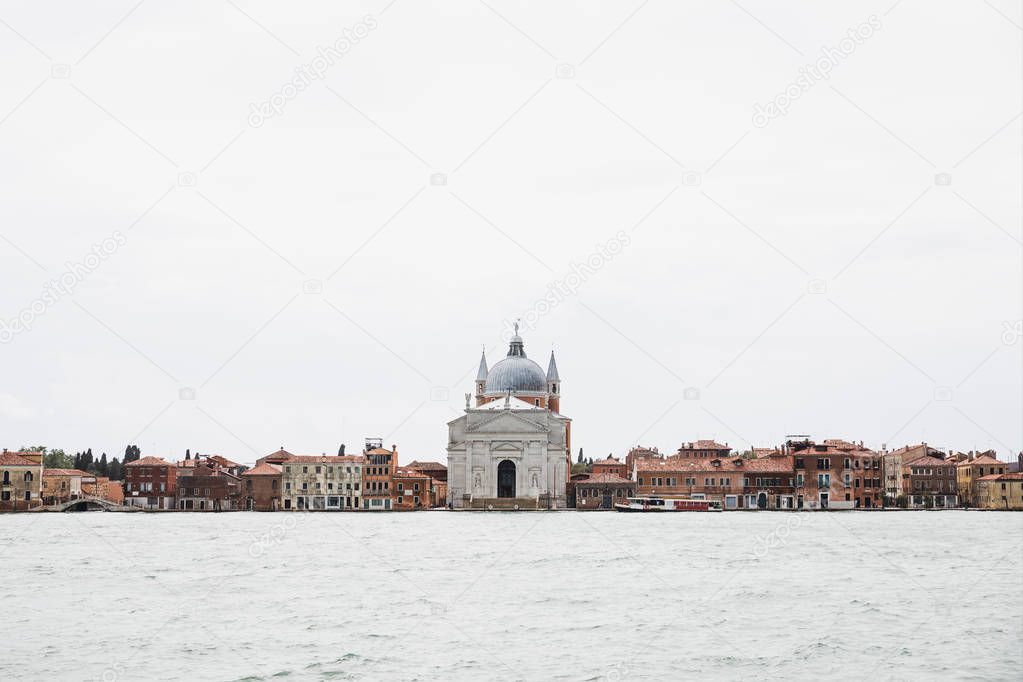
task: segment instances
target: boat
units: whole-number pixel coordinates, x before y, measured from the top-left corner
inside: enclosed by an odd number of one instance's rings
[[[722,511],[721,502],[714,500],[668,497],[649,496],[645,497],[628,497],[625,503],[615,503],[615,510],[621,512],[705,512]]]

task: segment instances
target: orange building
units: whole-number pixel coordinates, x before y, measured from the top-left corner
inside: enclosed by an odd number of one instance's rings
[[[393,478],[393,509],[407,511],[427,509],[434,506],[433,492],[434,490],[433,479],[425,473],[408,467],[396,467]]]
[[[635,479],[635,468],[637,461],[649,459],[663,459],[663,455],[659,451],[657,447],[650,448],[638,446],[630,449],[626,456],[625,461],[627,478]]]
[[[242,483],[243,509],[254,511],[276,511],[281,509],[282,471],[281,465],[263,463],[245,471],[241,475]]]
[[[394,475],[397,462],[397,447],[393,444],[391,451],[383,448],[381,439],[367,438],[364,452],[365,462],[362,473],[362,496],[363,510],[375,511],[388,510],[392,509],[392,493],[394,489]]]
[[[606,459],[595,461],[592,466],[592,474],[606,474],[616,476],[623,479],[628,479],[628,472],[626,464],[609,454]]]
[[[728,457],[731,452],[731,448],[727,444],[720,444],[713,440],[700,440],[693,442],[683,443],[678,450],[675,456],[686,458],[723,458]]]

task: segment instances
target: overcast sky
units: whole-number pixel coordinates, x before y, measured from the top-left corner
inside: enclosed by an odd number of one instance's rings
[[[544,366],[555,346],[576,448],[595,458],[640,443],[672,451],[683,441],[713,437],[738,449],[779,444],[788,433],[859,440],[874,448],[920,442],[962,450],[995,448],[1003,459],[1023,448],[1021,233],[1021,10],[1015,2],[695,2],[425,2],[301,3],[137,0],[52,4],[0,1],[0,264],[0,447],[36,445],[119,454],[132,442],[146,454],[180,458],[186,448],[248,462],[281,446],[305,455],[358,449],[368,435],[399,445],[399,459],[445,460],[446,422],[460,415],[484,344],[491,365],[505,355],[509,321],[522,317],[527,354]]]

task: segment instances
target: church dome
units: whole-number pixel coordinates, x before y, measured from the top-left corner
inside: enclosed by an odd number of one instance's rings
[[[547,376],[541,367],[535,362],[527,358],[524,349],[522,338],[516,334],[512,339],[507,357],[496,364],[487,373],[484,390],[485,394],[505,393],[509,391],[543,393],[547,393]]]

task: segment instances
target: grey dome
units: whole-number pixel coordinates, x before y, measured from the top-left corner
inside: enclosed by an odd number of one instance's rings
[[[537,363],[523,356],[509,356],[494,365],[488,373],[484,389],[486,393],[501,393],[509,391],[518,392],[532,392],[547,393],[546,374]]]
[[[547,376],[539,365],[526,357],[523,340],[518,334],[518,323],[515,327],[515,333],[510,342],[507,357],[494,365],[486,376],[484,392],[488,394],[511,392],[528,392],[547,393]]]

